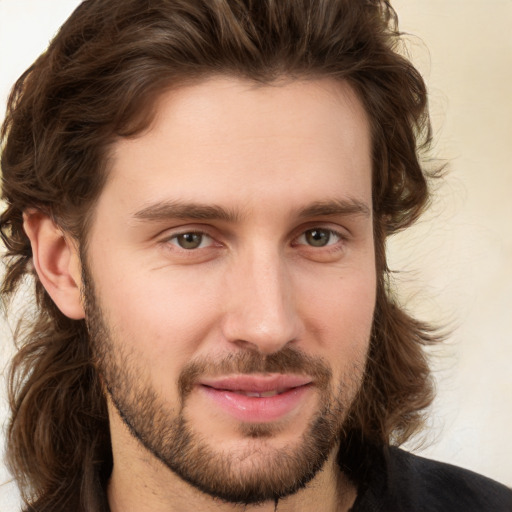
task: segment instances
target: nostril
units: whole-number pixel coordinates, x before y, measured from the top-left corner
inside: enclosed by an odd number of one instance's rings
[[[290,343],[294,342],[294,339],[284,341],[284,342],[276,338],[274,339],[270,338],[266,340],[259,339],[256,341],[250,341],[239,339],[233,340],[232,343],[239,348],[243,350],[247,350],[252,351],[259,353],[263,355],[269,355],[280,351]]]
[[[256,344],[249,342],[245,340],[238,339],[233,341],[233,344],[237,346],[239,348],[246,350],[252,350],[258,352],[259,352],[259,350]]]

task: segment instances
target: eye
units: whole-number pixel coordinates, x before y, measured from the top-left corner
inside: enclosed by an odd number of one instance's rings
[[[188,250],[192,250],[202,248],[207,246],[212,243],[212,239],[207,235],[203,233],[197,232],[187,232],[172,236],[169,240],[170,244],[176,245],[183,249]]]
[[[323,247],[335,244],[341,240],[341,236],[333,230],[322,228],[314,228],[306,231],[297,239],[298,243],[308,245],[312,247]]]

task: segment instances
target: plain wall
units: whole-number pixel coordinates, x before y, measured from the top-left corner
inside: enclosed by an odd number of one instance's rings
[[[390,266],[394,271],[401,301],[421,318],[447,327],[450,331],[446,344],[432,351],[438,394],[423,441],[426,448],[417,452],[472,469],[512,486],[512,368],[512,109],[510,85],[512,81],[512,0],[395,0],[394,5],[399,15],[402,30],[410,33],[408,51],[428,82],[436,143],[434,156],[448,160],[448,174],[438,188],[431,210],[413,229],[389,241]],[[10,86],[45,47],[59,26],[79,2],[75,0],[0,0],[0,100],[3,108]],[[0,502],[2,510],[18,510],[17,491],[0,463]],[[11,327],[4,320],[0,325],[0,370],[4,368],[12,354]],[[3,382],[0,394],[0,423],[4,422],[7,412]]]

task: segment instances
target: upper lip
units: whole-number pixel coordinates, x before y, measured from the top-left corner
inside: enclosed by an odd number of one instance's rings
[[[200,380],[199,384],[220,390],[235,391],[243,391],[261,393],[277,390],[281,391],[306,385],[312,383],[312,379],[308,376],[288,374],[282,374],[256,375],[237,375],[225,376],[214,378],[204,378]]]

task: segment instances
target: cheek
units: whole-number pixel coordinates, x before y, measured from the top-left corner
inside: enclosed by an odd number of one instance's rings
[[[102,307],[107,315],[107,320],[116,336],[114,342],[121,343],[138,357],[142,364],[151,368],[152,373],[169,375],[171,369],[177,369],[187,363],[201,344],[213,331],[217,314],[213,283],[207,288],[198,283],[212,281],[207,279],[196,280],[193,273],[184,274],[165,269],[155,271],[131,270],[120,264],[108,273],[103,271],[96,280],[103,285],[100,291]]]
[[[320,348],[332,366],[348,367],[358,362],[365,357],[369,343],[373,320],[376,297],[376,281],[375,272],[371,266],[369,271],[354,269],[334,275],[329,279],[325,279],[322,286],[308,286],[309,293],[303,292],[302,295],[308,299],[304,306],[306,327],[307,331],[316,333]]]

